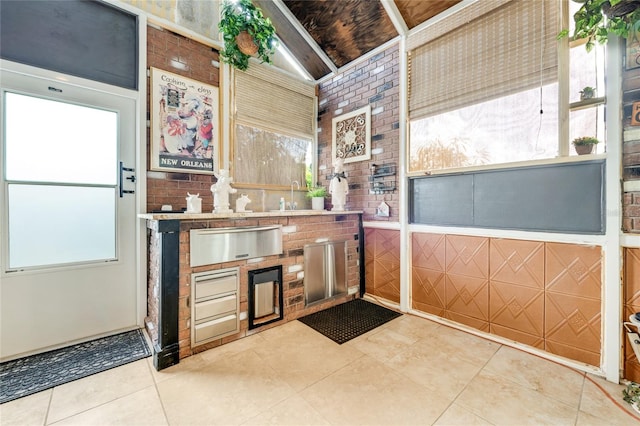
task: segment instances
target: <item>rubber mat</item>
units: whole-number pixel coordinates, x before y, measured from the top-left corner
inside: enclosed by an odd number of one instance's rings
[[[402,314],[379,305],[367,301],[362,299],[357,299],[299,318],[298,320],[339,344],[344,343],[369,331],[389,321],[402,315]]]
[[[151,354],[141,330],[135,330],[128,332],[122,333],[35,355],[5,362],[0,364],[0,404],[38,392],[150,356]]]

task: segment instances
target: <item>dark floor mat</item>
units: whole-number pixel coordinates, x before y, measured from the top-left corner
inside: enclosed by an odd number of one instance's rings
[[[397,317],[403,315],[402,314],[373,303],[360,299],[357,299],[299,318],[300,321],[324,335],[339,344],[344,343],[381,325]]]
[[[50,388],[147,357],[151,354],[141,330],[131,331],[86,342],[72,346],[6,362],[0,364],[0,404],[45,390]]]

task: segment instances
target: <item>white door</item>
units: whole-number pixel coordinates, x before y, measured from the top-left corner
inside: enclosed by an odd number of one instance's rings
[[[1,165],[2,169],[1,221],[0,322],[0,359],[5,360],[136,327],[138,302],[136,278],[136,215],[134,166],[136,149],[136,100],[51,80],[0,70],[0,127],[2,131]]]

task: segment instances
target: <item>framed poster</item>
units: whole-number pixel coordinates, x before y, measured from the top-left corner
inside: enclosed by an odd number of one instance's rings
[[[220,155],[219,109],[219,88],[209,85],[162,70],[151,68],[151,90],[150,94],[151,114],[150,118],[151,128],[151,170],[211,174],[219,168],[216,160]]]
[[[332,120],[332,151],[333,159],[342,158],[345,164],[371,159],[371,112],[370,105],[337,117]]]

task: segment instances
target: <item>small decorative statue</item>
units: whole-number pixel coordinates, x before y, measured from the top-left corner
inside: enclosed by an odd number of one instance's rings
[[[345,174],[343,170],[344,160],[338,157],[334,162],[334,173],[329,186],[329,192],[332,196],[332,204],[333,206],[332,211],[345,211],[346,197],[348,193],[348,183]]]
[[[247,195],[248,194],[241,194],[236,200],[236,212],[248,212],[248,210],[245,210],[247,204],[251,203],[251,201]]]
[[[237,193],[237,189],[232,188],[231,184],[233,180],[229,175],[228,171],[224,169],[220,169],[218,174],[214,173],[218,181],[210,187],[213,194],[214,200],[214,208],[213,213],[231,213],[234,211],[229,208],[229,194]]]
[[[188,197],[186,198],[187,204],[186,214],[187,213],[201,213],[201,205],[202,199],[199,198],[199,194],[195,194],[195,195],[188,193],[187,192]]]

